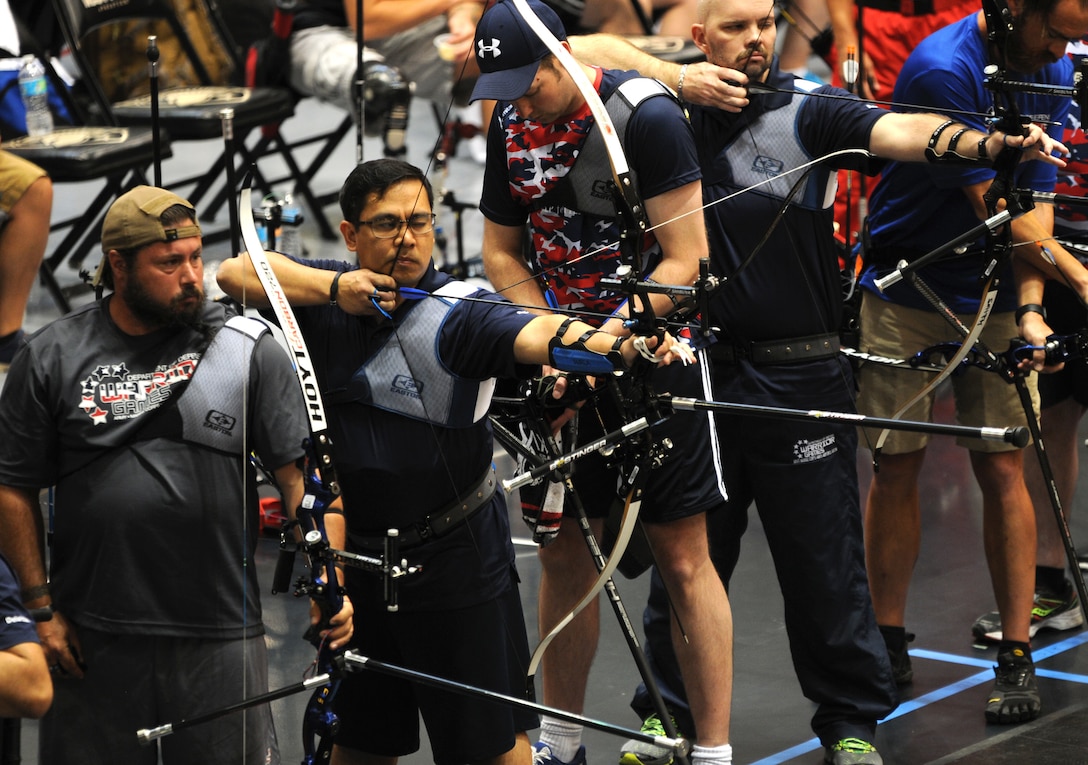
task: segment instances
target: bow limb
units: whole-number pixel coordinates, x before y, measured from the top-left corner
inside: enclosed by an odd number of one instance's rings
[[[546,650],[557,635],[571,623],[577,615],[591,603],[604,588],[618,566],[633,534],[638,517],[642,494],[640,486],[634,486],[628,493],[620,526],[617,532],[612,553],[591,586],[573,607],[549,632],[540,642],[534,651],[529,664],[527,673],[530,678],[534,677]]]
[[[305,446],[306,454],[303,475],[305,494],[301,505],[295,511],[302,525],[303,547],[309,559],[311,571],[310,582],[300,591],[309,594],[321,609],[323,620],[306,635],[319,649],[318,666],[322,672],[330,673],[330,680],[316,689],[305,709],[303,724],[304,765],[327,761],[338,721],[330,706],[340,684],[339,673],[333,671],[338,658],[319,633],[325,622],[344,608],[343,592],[339,584],[324,522],[324,513],[340,492],[332,456],[332,445],[328,433],[328,424],[312,361],[296,318],[276,275],[264,254],[252,215],[251,178],[247,178],[241,190],[239,224],[245,249],[276,316],[294,360],[294,366],[305,399],[311,435]],[[314,736],[322,739],[315,745]]]
[[[892,414],[889,419],[896,420],[903,418],[910,409],[923,400],[954,372],[974,347],[987,322],[997,297],[997,292],[994,283],[996,277],[991,273],[985,289],[984,296],[981,301],[973,323],[956,352],[937,375]],[[885,429],[880,432],[873,450],[873,460],[875,465],[891,430]]]
[[[599,94],[569,50],[555,37],[529,6],[526,0],[512,0],[514,6],[529,26],[568,73],[589,107],[603,139],[616,186],[621,215],[627,224],[643,233],[649,228],[649,222],[644,206],[638,197],[629,165],[614,124]],[[562,618],[535,649],[528,672],[529,678],[533,676],[547,646],[604,588],[619,564],[631,538],[641,502],[641,491],[637,501],[632,501],[636,491],[632,489],[627,498],[622,522],[611,553],[594,582],[569,613]],[[630,300],[629,310],[634,316],[635,306]],[[650,302],[644,299],[647,309]]]
[[[306,409],[319,460],[318,468],[322,471],[323,481],[338,495],[339,489],[335,477],[330,441],[328,437],[328,422],[318,386],[313,364],[295,315],[275,274],[265,255],[252,217],[251,196],[251,179],[247,178],[240,194],[240,224],[242,240],[250,260],[274,311],[295,363],[295,368],[306,402]]]

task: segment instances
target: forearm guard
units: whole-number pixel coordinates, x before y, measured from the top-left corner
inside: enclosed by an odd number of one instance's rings
[[[954,120],[948,120],[936,128],[932,133],[924,153],[926,159],[929,163],[938,164],[990,164],[986,146],[988,136],[984,136],[977,144],[977,151],[975,156],[961,155],[957,150],[959,140],[970,128],[962,125],[951,137],[947,146],[942,153],[937,154],[937,145],[942,134],[950,127],[957,124]]]
[[[550,365],[558,369],[581,374],[598,375],[625,370],[626,365],[620,350],[625,338],[617,337],[608,352],[602,354],[587,347],[588,339],[601,332],[594,329],[588,330],[571,343],[564,343],[563,337],[574,319],[570,318],[564,321],[557,330],[555,335],[550,341],[548,347]]]

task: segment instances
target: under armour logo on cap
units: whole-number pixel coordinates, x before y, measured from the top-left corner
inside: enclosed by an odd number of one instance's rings
[[[500,47],[500,40],[496,38],[492,38],[490,45],[485,44],[485,41],[481,39],[476,41],[477,49],[477,56],[482,58],[489,54],[496,58],[501,55]]]
[[[484,14],[477,25],[475,37],[475,57],[481,73],[473,90],[471,100],[490,99],[512,102],[525,94],[532,84],[541,61],[550,54],[549,48],[524,19],[511,0],[500,0]],[[553,36],[560,40],[566,40],[566,32],[555,12],[539,0],[527,0],[528,7],[540,20]]]

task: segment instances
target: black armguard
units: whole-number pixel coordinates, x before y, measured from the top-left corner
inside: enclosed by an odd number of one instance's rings
[[[951,126],[958,123],[953,120],[947,120],[936,128],[931,135],[924,156],[929,163],[936,164],[990,164],[989,159],[984,153],[985,149],[985,137],[979,145],[979,156],[965,156],[956,151],[957,145],[960,139],[970,128],[963,126],[952,136],[944,153],[938,154],[936,148],[941,135]]]
[[[566,371],[594,375],[606,374],[627,369],[620,350],[624,338],[617,337],[610,350],[604,355],[588,348],[586,344],[588,339],[601,331],[591,329],[569,344],[564,343],[562,338],[573,319],[568,319],[562,323],[548,345],[550,366]]]

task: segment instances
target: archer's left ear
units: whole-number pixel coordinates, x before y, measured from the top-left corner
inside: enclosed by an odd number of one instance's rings
[[[342,220],[340,223],[340,230],[346,246],[349,251],[356,252],[356,245],[358,229],[348,221]]]

